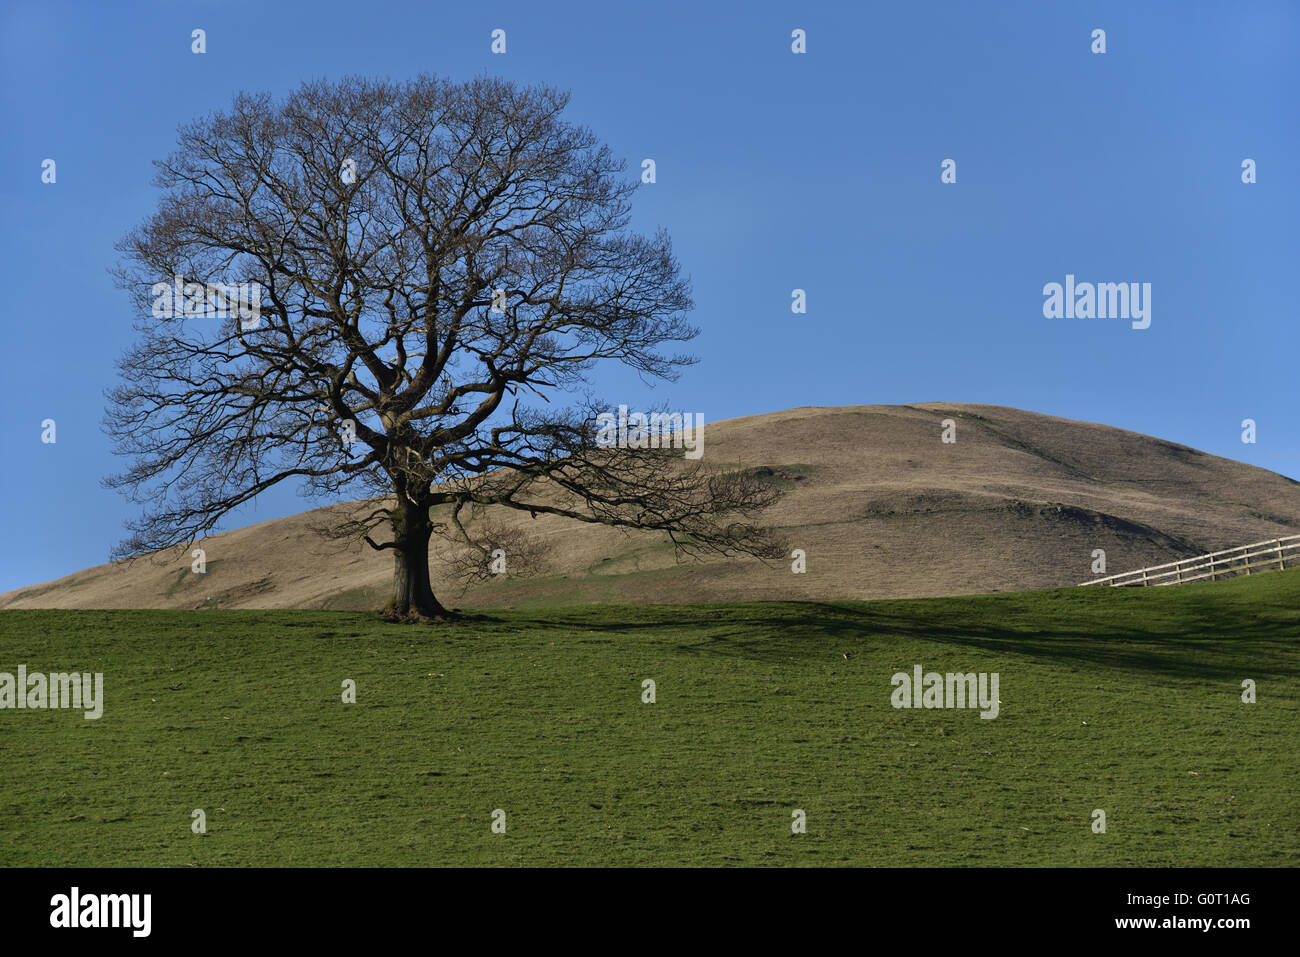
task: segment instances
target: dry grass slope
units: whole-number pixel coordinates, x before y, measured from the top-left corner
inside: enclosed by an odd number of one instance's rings
[[[933,596],[1068,586],[1091,577],[1092,550],[1103,548],[1112,573],[1300,531],[1300,484],[1284,476],[1137,433],[996,406],[930,403],[914,405],[801,408],[708,424],[704,462],[764,470],[790,491],[766,518],[807,554],[807,574],[793,575],[787,562],[770,567],[751,560],[678,561],[662,536],[621,531],[511,512],[493,518],[522,526],[549,545],[547,566],[536,578],[502,578],[464,592],[437,567],[435,542],[435,590],[458,606],[536,606],[578,603],[860,599]],[[218,534],[204,541],[209,573],[193,575],[187,551],[82,571],[61,579],[0,595],[0,608],[375,608],[386,598],[392,559],[365,546],[342,546],[312,531],[325,516],[319,510]],[[941,421],[950,417],[958,422],[956,444],[940,443]]]

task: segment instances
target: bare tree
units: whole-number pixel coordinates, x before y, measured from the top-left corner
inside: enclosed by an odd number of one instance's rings
[[[424,76],[402,84],[357,78],[306,84],[277,104],[267,95],[237,95],[231,107],[179,128],[177,151],[158,165],[159,208],[119,244],[118,280],[140,314],[137,343],[118,361],[123,383],[110,391],[105,426],[131,466],[104,481],[146,506],[114,554],[121,558],[189,542],[214,529],[223,515],[278,483],[296,480],[310,496],[363,491],[375,506],[344,529],[395,555],[392,616],[445,618],[429,584],[429,544],[435,530],[483,550],[463,518],[473,508],[496,506],[615,526],[662,530],[683,550],[776,557],[782,546],[769,532],[747,522],[778,493],[753,475],[703,467],[665,449],[610,448],[596,441],[593,418],[602,407],[585,392],[588,372],[600,359],[620,362],[645,376],[671,380],[692,357],[660,351],[665,344],[692,339],[690,290],[663,231],[650,238],[627,230],[634,181],[589,130],[561,119],[568,94],[483,77],[464,84]],[[379,542],[370,533],[382,524],[392,531]]]

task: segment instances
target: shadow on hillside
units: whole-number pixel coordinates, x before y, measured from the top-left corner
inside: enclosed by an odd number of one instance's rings
[[[1245,620],[1235,616],[1247,611],[1247,605],[1191,600],[1179,608],[1073,604],[1050,608],[988,604],[979,613],[1002,612],[997,622],[961,616],[976,609],[958,600],[943,614],[929,609],[813,602],[725,609],[715,618],[672,619],[669,615],[637,620],[621,613],[610,619],[563,615],[536,623],[554,628],[572,626],[577,633],[614,638],[648,632],[687,638],[674,646],[683,653],[737,657],[759,661],[803,660],[882,650],[897,638],[931,642],[1002,656],[1023,656],[1043,661],[1183,678],[1238,681],[1244,677],[1297,677],[1300,667],[1278,653],[1278,641],[1296,641],[1298,625],[1269,605]],[[1138,628],[1131,620],[1145,614]]]
[[[835,605],[818,605],[815,632],[841,642],[877,638],[887,642],[891,638],[903,637],[975,650],[992,655],[1025,656],[1045,661],[1200,679],[1233,680],[1258,676],[1297,677],[1300,669],[1277,653],[1276,642],[1295,638],[1295,625],[1268,619],[1227,623],[1200,621],[1206,630],[1153,631],[1112,621],[1091,622],[1083,629],[1069,622],[1015,623],[1010,625],[972,621],[941,621],[881,613],[857,615]]]

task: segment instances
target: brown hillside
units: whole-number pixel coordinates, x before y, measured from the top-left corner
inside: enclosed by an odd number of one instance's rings
[[[520,525],[549,545],[547,565],[538,578],[501,578],[463,593],[437,566],[435,542],[435,589],[447,604],[473,606],[607,602],[679,602],[772,599],[834,599],[926,596],[1072,585],[1091,577],[1092,551],[1104,548],[1111,573],[1300,531],[1300,483],[1274,473],[1137,433],[995,406],[933,404],[798,409],[707,424],[704,463],[764,469],[790,491],[766,518],[807,554],[807,574],[794,575],[788,561],[771,567],[752,560],[677,561],[662,536],[598,528],[562,519],[506,512],[494,519]],[[218,534],[204,541],[209,573],[193,575],[187,550],[122,564],[97,566],[52,582],[0,595],[0,608],[283,608],[374,608],[384,603],[392,559],[365,546],[342,546],[313,532],[325,509]],[[940,442],[941,421],[950,417],[958,421],[956,444]]]

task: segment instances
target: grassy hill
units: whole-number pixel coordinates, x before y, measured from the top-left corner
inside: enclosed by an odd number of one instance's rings
[[[463,592],[437,561],[447,546],[434,540],[434,587],[445,602],[466,607],[548,607],[567,604],[895,598],[1071,586],[1092,577],[1093,551],[1104,548],[1111,573],[1300,532],[1300,484],[1281,475],[1137,433],[995,406],[933,404],[800,409],[706,424],[703,462],[711,467],[754,469],[787,488],[787,497],[764,518],[807,553],[807,574],[793,575],[788,562],[769,566],[750,560],[679,563],[663,537],[514,512],[493,512],[492,520],[521,528],[547,547],[547,563],[534,578],[505,577]],[[314,608],[368,610],[382,606],[391,588],[392,557],[359,544],[332,542],[316,530],[341,505],[238,529],[205,539],[207,574],[193,574],[189,548],[121,565],[103,565],[0,596],[0,608]],[[956,422],[956,443],[941,442],[942,422]]]
[[[0,865],[771,865],[1300,865],[1300,748],[1300,570],[1211,584],[1147,590],[1079,589],[911,601],[624,606],[502,611],[434,629],[388,625],[364,613],[309,611],[0,611],[0,671],[103,671],[107,704],[98,722],[67,711],[0,711]],[[890,676],[918,664],[927,670],[1000,673],[1000,715],[986,721],[974,710],[894,710]],[[191,811],[205,810],[209,832],[191,834]],[[794,809],[807,812],[807,834],[790,833]],[[1258,704],[1240,701],[1246,678],[1258,682]],[[356,680],[357,703],[341,703],[341,683]],[[494,809],[506,811],[506,834],[489,830]],[[1107,813],[1107,833],[1090,830],[1094,809]],[[645,678],[656,681],[657,702],[640,700]]]

